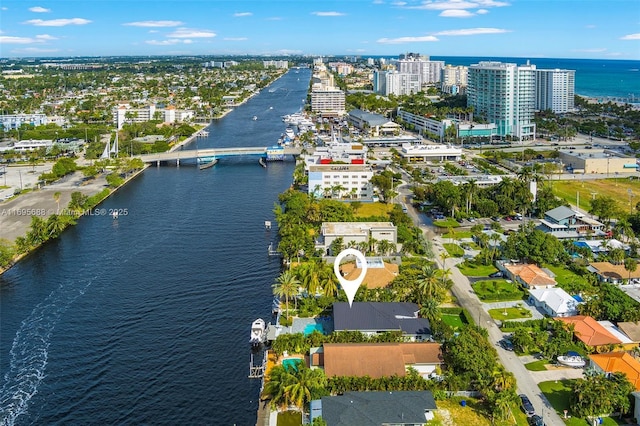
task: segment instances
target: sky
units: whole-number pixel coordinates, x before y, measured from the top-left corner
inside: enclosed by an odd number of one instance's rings
[[[640,0],[321,0],[59,0],[49,1],[1,0],[0,5],[0,57],[38,57],[160,55],[345,55],[397,57],[399,53],[414,52],[429,56],[478,56],[607,59],[640,59]]]

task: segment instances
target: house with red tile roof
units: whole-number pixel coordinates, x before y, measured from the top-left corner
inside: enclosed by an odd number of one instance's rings
[[[609,330],[599,323],[593,318],[589,316],[579,315],[578,316],[564,317],[559,317],[555,319],[569,325],[573,325],[575,337],[587,345],[587,346],[596,347],[607,345],[619,345],[623,343],[621,339],[612,334]]]
[[[503,266],[506,271],[507,276],[514,281],[518,282],[528,289],[538,289],[554,287],[557,283],[550,275],[535,264],[511,264],[505,263]]]
[[[617,372],[624,373],[629,381],[635,386],[636,391],[640,391],[640,362],[626,352],[613,352],[609,353],[588,355],[591,361],[591,367],[595,369],[595,371],[603,373],[613,373]]]

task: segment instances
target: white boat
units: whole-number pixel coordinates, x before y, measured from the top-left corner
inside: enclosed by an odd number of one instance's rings
[[[258,318],[251,324],[250,343],[254,346],[259,345],[264,342],[266,335],[266,329],[264,319]]]
[[[289,127],[287,127],[285,131],[285,136],[291,140],[292,140],[295,138],[295,134],[293,129]]]
[[[558,363],[567,366],[577,368],[585,366],[586,362],[581,356],[573,355],[565,355],[559,356],[557,358]]]
[[[254,115],[252,118],[252,120],[256,121],[258,118],[258,117]]]

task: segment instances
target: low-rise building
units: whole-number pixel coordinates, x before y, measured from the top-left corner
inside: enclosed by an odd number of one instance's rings
[[[636,391],[640,391],[640,362],[626,352],[610,352],[612,353],[595,354],[589,355],[590,365],[596,372],[607,374],[618,373],[624,373],[626,377],[634,386]]]
[[[566,206],[560,206],[546,212],[543,219],[540,219],[539,229],[554,236],[559,239],[576,239],[586,237],[596,237],[605,235],[604,229],[606,225],[596,220],[588,217]]]
[[[311,358],[311,367],[319,367],[323,368],[327,377],[343,376],[360,377],[366,376],[374,378],[397,376],[401,377],[405,376],[408,368],[413,368],[426,378],[430,377],[443,363],[441,348],[439,343],[426,342],[414,343],[365,343],[325,344],[316,351],[312,351]]]
[[[393,135],[399,133],[400,129],[399,125],[391,120],[379,114],[372,113],[358,109],[350,110],[346,118],[349,123],[360,131],[365,131],[369,133],[369,135],[376,137],[382,135]]]
[[[617,346],[623,343],[621,339],[613,334],[606,328],[592,317],[581,315],[566,317],[560,317],[556,319],[568,325],[573,325],[574,329],[574,336],[579,340],[589,347],[595,348],[612,345]]]
[[[373,239],[378,242],[383,240],[387,241],[395,246],[397,243],[397,228],[392,222],[324,222],[321,227],[321,240],[317,242],[316,248],[319,249],[329,250],[331,245],[336,239],[341,238],[344,245],[356,245],[359,243],[368,243]],[[329,253],[332,255],[337,255],[337,253]]]
[[[316,197],[335,197],[339,198],[348,197],[354,199],[372,199],[373,195],[373,185],[369,182],[373,176],[374,172],[371,166],[367,164],[346,164],[342,163],[330,164],[316,164],[307,166],[308,176],[308,193]]]
[[[434,412],[438,409],[431,391],[398,391],[388,392],[378,391],[356,392],[350,391],[338,396],[326,396],[319,400],[312,400],[310,406],[310,420],[321,417],[327,425],[336,426],[349,426],[365,424],[371,425],[417,426],[425,424],[434,418]]]
[[[609,262],[591,262],[587,268],[591,272],[595,273],[599,280],[599,281],[614,284],[619,284],[626,280],[640,280],[640,270],[632,271],[627,271],[623,264],[613,264]]]
[[[367,266],[367,270],[364,278],[361,284],[367,288],[382,288],[387,286],[398,276],[399,270],[399,265],[397,264],[383,261],[380,257],[366,257]],[[359,260],[355,262],[351,262],[341,265],[340,269],[344,278],[350,281],[356,279],[360,274],[362,270],[362,266]]]
[[[563,149],[559,151],[559,158],[566,168],[574,173],[593,173],[611,175],[618,173],[624,173],[635,172],[638,166],[635,158],[627,156],[611,150],[595,149]]]
[[[410,162],[444,161],[459,161],[462,154],[462,150],[461,148],[443,144],[419,145],[403,144],[399,153],[399,154]]]
[[[504,271],[509,279],[519,283],[524,287],[528,289],[537,289],[552,288],[557,284],[554,278],[547,272],[534,264],[519,264],[501,263],[502,267],[500,269]]]
[[[561,288],[555,287],[556,288],[533,289],[529,290],[529,302],[533,305],[539,308],[547,315],[554,317],[563,317],[574,316],[578,314],[577,307],[579,302]]]
[[[431,337],[431,328],[429,320],[418,316],[419,308],[417,304],[401,302],[354,302],[350,305],[346,302],[335,302],[333,307],[334,331],[359,331],[365,335],[370,336],[391,331],[401,331],[408,341],[428,341]]]

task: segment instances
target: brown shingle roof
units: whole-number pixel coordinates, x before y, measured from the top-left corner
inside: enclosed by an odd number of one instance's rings
[[[611,344],[618,344],[622,343],[618,338],[613,335],[593,318],[589,316],[578,315],[580,316],[565,317],[557,318],[556,319],[565,323],[574,325],[574,332],[575,336],[587,345],[592,346],[599,346]]]
[[[324,344],[324,369],[327,377],[340,376],[368,376],[373,378],[388,377],[393,375],[404,376],[406,372],[406,365],[419,364],[442,364],[442,358],[440,344],[436,343],[359,343],[357,344]]]
[[[640,323],[636,322],[619,322],[617,325],[619,329],[633,341],[636,342],[640,342]]]
[[[609,262],[594,262],[589,265],[593,268],[597,270],[597,274],[601,275],[602,277],[615,279],[619,280],[620,279],[636,278],[640,278],[640,269],[637,270],[630,273],[625,268],[623,264],[613,264]]]

